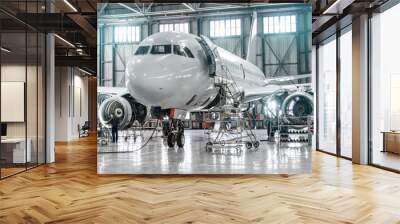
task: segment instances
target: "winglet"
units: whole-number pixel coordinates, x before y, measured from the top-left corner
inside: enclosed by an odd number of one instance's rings
[[[247,51],[246,60],[252,63],[252,64],[256,64],[257,45],[257,40],[256,42],[257,34],[257,12],[253,12],[252,19],[251,31],[250,32],[248,46]]]

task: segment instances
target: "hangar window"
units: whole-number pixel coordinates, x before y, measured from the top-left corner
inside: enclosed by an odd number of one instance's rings
[[[170,54],[171,52],[171,45],[153,45],[152,49],[151,50],[151,54]]]
[[[117,43],[121,43],[125,42],[128,43],[135,42],[139,42],[140,40],[140,30],[139,26],[116,26],[114,29],[114,41]]]
[[[160,24],[159,27],[159,31],[162,32],[180,32],[189,33],[189,23],[177,23],[173,24]]]
[[[222,37],[233,36],[237,36],[241,34],[241,20],[239,19],[229,19],[227,20],[216,20],[210,21],[210,36],[213,37]]]
[[[135,53],[135,55],[143,55],[147,54],[148,50],[149,50],[150,46],[140,46]]]
[[[297,31],[297,27],[296,16],[294,15],[288,15],[286,16],[270,16],[264,17],[263,22],[263,24],[264,34],[281,33],[288,33],[295,32]]]

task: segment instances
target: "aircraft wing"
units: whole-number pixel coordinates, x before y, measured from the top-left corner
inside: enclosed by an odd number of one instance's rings
[[[307,83],[305,84],[301,84],[281,85],[269,85],[262,87],[258,87],[254,88],[244,89],[244,98],[243,103],[246,103],[262,99],[263,98],[272,95],[281,91],[296,91],[302,89],[307,88],[311,86],[311,83]]]
[[[121,96],[128,94],[129,94],[127,88],[123,87],[98,87],[97,90],[98,94],[116,95]]]

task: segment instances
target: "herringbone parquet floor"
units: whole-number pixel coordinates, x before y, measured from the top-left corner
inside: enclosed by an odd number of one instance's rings
[[[313,152],[313,173],[308,175],[278,176],[274,175],[250,176],[100,176],[96,175],[96,142],[94,137],[72,143],[57,145],[57,163],[43,166],[19,175],[0,181],[0,223],[175,223],[374,223],[400,223],[400,175],[371,167],[354,165],[348,161],[318,152]]]

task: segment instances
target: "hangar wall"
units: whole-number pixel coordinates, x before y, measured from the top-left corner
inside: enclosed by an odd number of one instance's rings
[[[257,66],[264,71],[266,77],[272,77],[301,74],[311,74],[311,37],[308,35],[311,30],[311,14],[309,8],[310,6],[301,4],[282,10],[277,6],[273,6],[257,8],[248,8],[239,10],[216,13],[205,13],[193,15],[186,15],[181,18],[164,16],[145,19],[128,20],[120,23],[98,24],[98,35],[99,56],[98,65],[99,77],[98,82],[99,86],[113,86],[122,87],[125,81],[124,77],[125,65],[126,61],[132,56],[139,42],[123,43],[116,43],[114,39],[114,29],[119,26],[136,25],[140,25],[140,40],[142,40],[151,34],[159,32],[159,25],[165,23],[176,23],[189,22],[189,32],[196,35],[200,34],[210,37],[210,20],[235,19],[241,19],[241,34],[237,36],[211,38],[216,44],[230,51],[243,58],[246,58],[248,41],[250,33],[253,12],[257,12],[258,22],[256,43],[257,49],[256,56]],[[293,33],[278,33],[264,34],[263,27],[263,18],[267,16],[276,16],[279,15],[296,15],[297,19],[297,32]],[[152,11],[163,10],[175,10],[174,6],[168,6],[155,6]],[[109,15],[118,14],[118,9],[105,10],[104,15]]]

